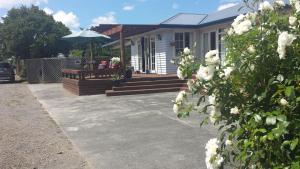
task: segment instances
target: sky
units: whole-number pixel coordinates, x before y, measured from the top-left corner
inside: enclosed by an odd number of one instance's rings
[[[116,24],[114,23],[123,24],[158,24],[174,15],[178,13],[196,13],[203,14],[210,13],[236,5],[236,4],[242,0],[0,0],[0,16],[5,17],[9,9],[23,5],[29,6],[33,4],[38,6],[48,14],[53,16],[54,19],[63,23],[73,31],[77,31],[81,28],[89,28],[96,25],[103,24]]]

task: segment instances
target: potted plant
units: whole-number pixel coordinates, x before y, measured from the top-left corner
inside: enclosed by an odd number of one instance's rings
[[[111,60],[112,64],[112,68],[119,68],[120,66],[120,58],[118,57],[113,57]]]
[[[121,85],[121,81],[122,77],[119,73],[116,73],[112,75],[113,85],[114,86],[120,86]]]

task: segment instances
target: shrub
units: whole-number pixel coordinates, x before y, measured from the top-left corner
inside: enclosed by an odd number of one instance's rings
[[[205,59],[196,72],[188,68],[196,63],[192,61],[184,62],[189,54],[184,52],[178,65],[178,77],[188,79],[188,91],[181,92],[174,103],[174,111],[181,117],[187,116],[193,110],[207,115],[202,124],[210,122],[218,126],[221,133],[218,138],[211,139],[206,146],[206,160],[207,168],[219,168],[227,165],[233,168],[300,168],[300,86],[300,31],[299,27],[300,13],[300,0],[291,0],[291,9],[287,13],[284,2],[276,0],[273,5],[266,1],[259,4],[259,10],[245,15],[239,15],[234,21],[225,38],[227,48],[225,61],[220,61],[217,51],[211,51],[206,54]],[[188,100],[188,95],[198,96],[199,100],[195,103]],[[192,78],[195,73],[197,78]]]

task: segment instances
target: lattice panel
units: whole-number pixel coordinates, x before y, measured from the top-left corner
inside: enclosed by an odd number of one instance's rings
[[[50,59],[42,59],[43,76],[42,81],[43,83],[47,83],[60,82],[62,77],[62,60],[60,59],[52,59],[48,58]]]

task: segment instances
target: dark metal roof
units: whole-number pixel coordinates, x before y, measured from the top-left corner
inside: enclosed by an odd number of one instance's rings
[[[207,16],[206,14],[201,14],[185,13],[180,13],[168,19],[160,24],[161,25],[197,25],[203,21]]]
[[[111,37],[112,39],[112,41],[118,40],[120,37],[120,31],[123,31],[124,38],[130,37],[131,36],[140,34],[154,30],[159,28],[159,25],[141,25],[135,24],[137,25],[129,24],[116,24],[112,25],[102,24],[101,25],[91,28],[93,30],[102,34],[104,34]]]
[[[231,20],[232,19],[240,14],[244,14],[251,11],[252,10],[246,7],[242,7],[244,6],[243,2],[232,7],[222,10],[206,15],[208,16],[198,25],[200,26],[205,25],[209,23],[214,23],[218,21],[223,21],[229,19]]]

